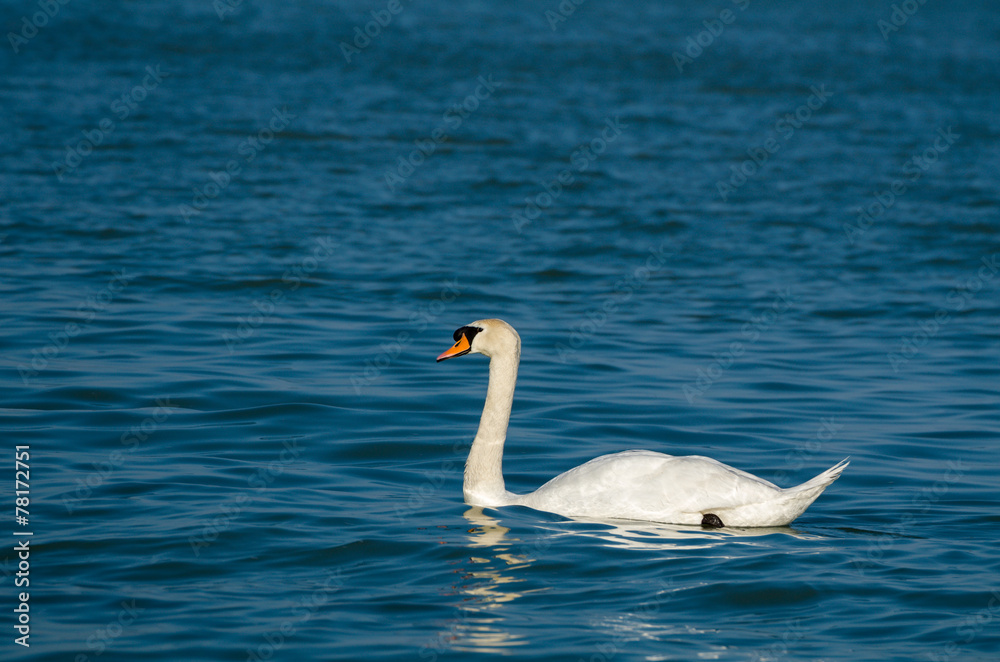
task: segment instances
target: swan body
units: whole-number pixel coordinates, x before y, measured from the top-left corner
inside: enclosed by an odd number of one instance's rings
[[[520,338],[515,329],[502,320],[486,318],[455,330],[455,345],[438,357],[438,362],[474,352],[490,357],[490,376],[482,418],[466,464],[463,489],[467,504],[483,507],[520,505],[569,517],[640,520],[684,525],[758,527],[784,526],[795,520],[841,473],[848,464],[847,459],[799,486],[783,489],[770,482],[707,457],[697,456],[678,457],[646,450],[632,450],[598,457],[555,477],[530,494],[519,495],[506,491],[502,474],[502,456],[520,357]]]

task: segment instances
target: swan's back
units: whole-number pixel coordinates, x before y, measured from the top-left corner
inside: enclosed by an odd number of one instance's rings
[[[650,451],[635,450],[599,457],[556,477],[531,494],[518,498],[517,504],[570,516],[616,519],[639,519],[672,523],[699,525],[707,513],[716,514],[726,526],[778,526],[788,524],[804,511],[840,473],[846,465],[846,461],[800,486],[783,489],[767,481],[707,457],[695,456],[678,457]]]

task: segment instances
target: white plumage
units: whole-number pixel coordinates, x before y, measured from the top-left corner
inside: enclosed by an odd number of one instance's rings
[[[839,476],[848,463],[847,459],[797,487],[782,489],[768,481],[704,456],[678,457],[645,450],[632,450],[595,458],[550,480],[533,493],[519,496],[506,490],[502,474],[502,455],[513,398],[520,355],[520,337],[510,324],[496,318],[474,322],[455,331],[455,345],[438,357],[438,361],[475,352],[490,357],[490,375],[483,415],[466,464],[463,490],[467,504],[484,507],[521,505],[570,517],[639,520],[687,525],[755,527],[783,526],[792,522]]]

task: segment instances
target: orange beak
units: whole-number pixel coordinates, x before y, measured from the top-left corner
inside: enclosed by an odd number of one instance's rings
[[[439,362],[451,358],[464,355],[471,351],[471,346],[464,333],[463,333],[458,341],[450,348],[437,357],[436,361]]]

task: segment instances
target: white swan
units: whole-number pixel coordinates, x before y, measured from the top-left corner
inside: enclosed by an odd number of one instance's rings
[[[639,520],[714,528],[723,526],[754,527],[785,526],[797,518],[839,476],[848,463],[847,459],[801,485],[787,489],[704,456],[677,457],[645,450],[632,450],[595,458],[550,480],[533,493],[518,495],[506,490],[502,472],[502,454],[511,411],[520,355],[521,339],[513,327],[498,318],[475,321],[454,331],[455,344],[437,358],[437,362],[475,352],[490,357],[489,381],[484,409],[465,467],[463,490],[467,504],[483,507],[521,505],[570,517]]]

